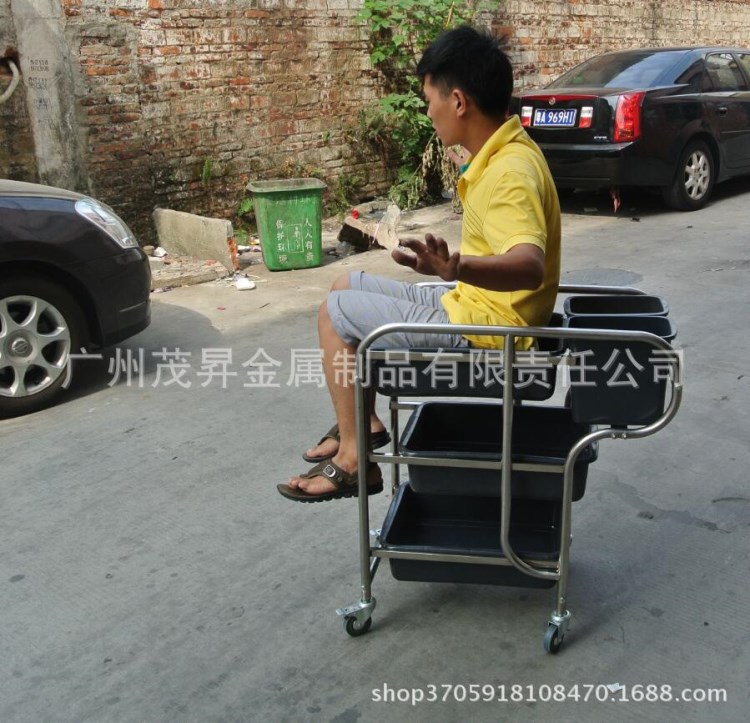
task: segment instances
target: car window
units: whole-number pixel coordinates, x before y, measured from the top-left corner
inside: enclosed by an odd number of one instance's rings
[[[701,59],[694,63],[675,80],[675,84],[684,85],[686,86],[684,90],[685,93],[696,93],[701,92],[704,88],[704,61]]]
[[[656,83],[663,74],[676,63],[684,51],[636,51],[603,55],[593,58],[581,64],[551,83],[548,87],[584,86],[589,87],[648,87]]]
[[[750,77],[750,53],[738,53],[737,56],[740,64],[744,69],[747,76]]]
[[[710,84],[710,90],[725,92],[729,92],[748,89],[741,71],[734,57],[731,53],[714,53],[707,56],[706,61],[706,71]]]

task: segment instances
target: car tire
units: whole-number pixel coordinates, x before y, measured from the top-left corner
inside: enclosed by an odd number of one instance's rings
[[[71,294],[60,285],[43,278],[28,276],[0,282],[0,419],[27,414],[51,405],[65,390],[69,376],[70,354],[78,351],[85,342],[86,328],[83,313]]]
[[[677,210],[692,211],[702,208],[707,202],[711,195],[715,177],[714,158],[708,146],[702,141],[695,140],[688,143],[681,153],[672,184],[662,189],[664,200],[668,206]]]

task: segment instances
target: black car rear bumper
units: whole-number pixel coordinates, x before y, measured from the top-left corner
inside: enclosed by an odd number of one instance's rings
[[[567,145],[539,143],[547,161],[556,184],[560,187],[568,188],[572,187],[592,189],[613,186],[663,186],[671,183],[673,171],[669,165],[655,158],[638,154],[638,143],[586,145],[571,144]]]

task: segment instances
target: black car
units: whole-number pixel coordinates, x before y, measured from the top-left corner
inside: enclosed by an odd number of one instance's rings
[[[713,47],[637,49],[601,54],[577,66],[541,90],[527,91],[513,98],[512,108],[544,153],[558,188],[618,188],[622,186],[643,186],[660,188],[668,206],[682,210],[699,210],[710,197],[714,184],[734,176],[750,173],[750,50]]]
[[[108,346],[127,338],[147,327],[150,321],[150,291],[151,273],[148,259],[125,223],[107,206],[92,198],[62,189],[0,179],[0,418],[32,412],[48,405],[61,394],[69,381],[69,367],[84,350]]]

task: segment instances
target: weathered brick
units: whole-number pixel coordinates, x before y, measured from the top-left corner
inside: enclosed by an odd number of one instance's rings
[[[159,47],[155,47],[152,52],[158,56],[180,55],[182,52],[182,47],[175,45],[164,45]]]

